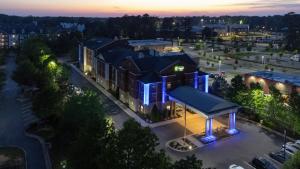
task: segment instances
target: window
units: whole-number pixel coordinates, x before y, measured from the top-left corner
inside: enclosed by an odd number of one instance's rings
[[[172,85],[171,82],[168,82],[167,85],[167,89],[171,89]]]
[[[144,108],[141,104],[140,108],[140,112],[144,112]]]

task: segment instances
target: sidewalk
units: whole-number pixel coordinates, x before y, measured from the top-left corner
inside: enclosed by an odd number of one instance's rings
[[[95,87],[102,93],[118,106],[121,109],[129,116],[139,123],[142,125],[140,126],[154,128],[178,122],[179,118],[163,121],[154,123],[149,123],[145,121],[145,120],[141,118],[127,106],[117,99],[110,93],[98,84],[92,79],[87,76],[73,64],[69,64],[71,67],[83,77]],[[192,118],[192,116],[190,116],[186,119]],[[197,116],[197,115],[198,114],[194,115]]]
[[[100,91],[107,97],[112,101],[128,115],[136,121],[142,125],[140,126],[147,127],[151,127],[151,125],[150,124],[146,122],[141,118],[125,105],[118,100],[111,94],[95,82],[95,81],[88,77],[75,66],[72,64],[70,64],[71,67],[82,76],[86,79],[95,87]]]

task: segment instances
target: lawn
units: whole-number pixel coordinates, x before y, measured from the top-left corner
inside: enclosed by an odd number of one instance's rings
[[[0,168],[10,168],[21,169],[25,169],[26,162],[25,161],[25,154],[22,150],[18,148],[8,147],[4,147],[0,148]]]

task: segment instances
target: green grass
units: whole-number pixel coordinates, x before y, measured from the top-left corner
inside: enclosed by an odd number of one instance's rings
[[[238,52],[240,53],[235,53],[231,55],[235,56],[233,57],[240,58],[253,55],[255,53],[249,52]]]

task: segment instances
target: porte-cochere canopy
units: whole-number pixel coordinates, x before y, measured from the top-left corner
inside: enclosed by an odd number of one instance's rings
[[[223,99],[201,91],[197,89],[187,86],[183,86],[175,89],[169,92],[168,94],[170,102],[176,102],[184,105],[185,121],[185,132],[186,130],[186,108],[188,108],[194,112],[206,117],[205,130],[205,136],[201,140],[206,143],[211,142],[216,140],[216,138],[213,134],[213,118],[219,116],[227,114],[229,115],[229,125],[227,131],[228,134],[232,135],[238,133],[238,131],[236,128],[236,113],[239,107],[237,104],[227,101]]]
[[[236,112],[239,107],[240,106],[236,104],[215,96],[208,93],[203,92],[194,88],[187,86],[181,86],[183,87],[179,87],[168,93],[169,99],[184,104],[188,107],[190,108],[197,113],[201,114],[207,117],[212,117],[224,114],[227,114],[231,112]]]

